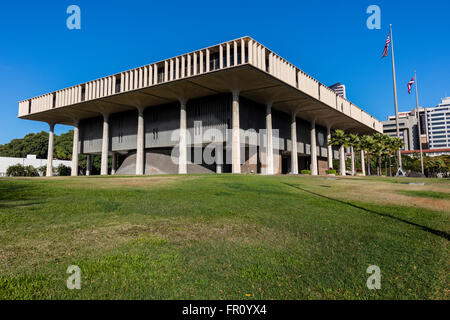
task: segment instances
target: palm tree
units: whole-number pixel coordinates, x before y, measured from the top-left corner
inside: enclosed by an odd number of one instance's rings
[[[365,135],[360,138],[359,147],[362,150],[366,153],[367,157],[367,174],[370,175],[371,175],[370,164],[370,154],[372,153],[372,149],[374,142],[374,141],[372,137],[373,136]]]
[[[386,136],[387,138],[386,139],[387,153],[389,165],[389,176],[392,176],[392,169],[391,171],[392,165],[392,156],[395,155],[398,149],[403,147],[403,142],[400,138],[396,137],[392,137]]]
[[[398,150],[404,147],[404,141],[401,139],[397,137],[392,137],[389,144],[389,149],[392,155],[396,154]],[[391,157],[389,157],[389,161],[391,161]]]
[[[357,148],[359,145],[359,136],[356,134],[351,134],[351,133],[346,137],[347,143],[347,145],[350,147],[351,151],[351,169],[352,175],[355,175],[355,161],[354,148]]]
[[[387,148],[386,141],[387,141],[385,137],[388,137],[378,132],[373,134],[374,143],[372,147],[373,154],[377,155],[378,160],[377,175],[380,176],[381,174],[381,162],[383,154],[385,154]]]
[[[345,167],[345,155],[344,148],[347,144],[347,141],[345,132],[341,130],[337,129],[331,134],[331,137],[329,141],[328,140],[328,144],[333,146],[337,146],[341,149],[339,149],[340,157],[339,155],[340,161],[340,175],[345,175],[346,168]]]

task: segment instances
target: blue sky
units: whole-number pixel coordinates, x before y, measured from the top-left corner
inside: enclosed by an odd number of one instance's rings
[[[407,94],[406,85],[416,68],[418,73],[420,105],[435,107],[443,96],[450,96],[450,44],[449,1],[377,1],[373,0],[337,1],[198,1],[101,1],[54,1],[4,1],[0,6],[0,144],[30,133],[48,129],[46,123],[17,119],[18,101],[66,87],[242,36],[249,35],[328,86],[339,81],[346,85],[348,99],[382,121],[394,111],[391,67],[390,58],[380,59],[390,22],[393,26],[400,111],[415,108],[415,96]],[[69,30],[66,26],[66,8],[74,3],[81,8],[81,30]],[[368,30],[366,8],[373,3],[381,8],[381,30]],[[56,133],[66,132],[72,127],[56,125]]]

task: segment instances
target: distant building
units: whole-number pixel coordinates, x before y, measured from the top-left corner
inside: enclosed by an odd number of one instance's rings
[[[399,134],[400,138],[404,141],[404,150],[419,150],[419,139],[417,118],[416,113],[416,109],[411,110],[413,111],[407,112],[398,112],[399,122]],[[383,126],[383,133],[392,137],[397,137],[396,124],[396,116],[388,116],[388,120],[382,122]],[[427,134],[425,118],[425,112],[424,108],[419,108],[419,116],[421,120],[421,130],[420,139],[422,143],[422,148],[428,148],[427,138]]]
[[[28,166],[30,165],[37,169],[42,166],[45,166],[47,163],[47,159],[37,159],[36,155],[27,155],[27,158],[5,157],[0,157],[0,176],[6,176],[6,173],[9,166],[20,164],[24,166]],[[72,167],[72,162],[63,160],[53,160],[54,168],[62,164],[68,167]]]
[[[445,155],[450,155],[450,148],[439,148],[437,149],[424,149],[422,150],[423,154],[428,156],[431,157]],[[411,155],[415,154],[419,154],[419,150],[410,150],[408,151],[401,151],[402,154]]]
[[[422,148],[430,155],[448,154],[448,150],[450,147],[450,96],[442,99],[441,103],[437,107],[420,108],[419,111],[420,126],[421,126],[420,140],[422,144]],[[405,146],[403,150],[408,151],[419,150],[419,141],[418,126],[416,114],[416,108],[409,112],[399,112],[399,132],[400,138],[404,140]],[[383,133],[393,137],[397,136],[395,116],[388,116],[388,120],[383,122]],[[404,153],[409,154],[409,152]]]
[[[345,85],[338,82],[339,83],[334,84],[328,87],[331,89],[337,94],[345,99],[346,99],[346,90]]]
[[[430,108],[426,108],[426,115],[428,134],[430,149],[445,148],[450,148],[450,96],[442,99],[441,103],[436,107]]]

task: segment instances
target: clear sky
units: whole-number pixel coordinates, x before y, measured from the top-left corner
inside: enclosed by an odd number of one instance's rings
[[[49,129],[46,123],[17,119],[18,101],[104,76],[247,35],[252,37],[326,85],[340,81],[346,85],[348,99],[381,120],[394,113],[391,65],[390,58],[380,59],[388,31],[389,23],[393,23],[399,105],[400,111],[415,108],[415,96],[407,94],[406,85],[416,68],[418,75],[420,105],[425,106],[436,106],[444,96],[450,96],[450,2],[446,0],[379,1],[375,0],[335,1],[272,1],[169,1],[115,1],[59,0],[55,1],[3,1],[0,6],[0,144],[29,133]],[[81,10],[81,30],[69,30],[66,26],[67,6],[77,4]],[[368,5],[377,4],[381,10],[381,30],[369,30],[366,25]],[[58,134],[72,127],[57,125],[55,129]]]

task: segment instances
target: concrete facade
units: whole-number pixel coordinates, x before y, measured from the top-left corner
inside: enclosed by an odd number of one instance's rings
[[[339,152],[327,146],[327,138],[335,128],[363,135],[382,131],[382,125],[379,121],[250,37],[244,37],[162,61],[19,102],[19,118],[47,122],[52,130],[55,124],[70,124],[77,128],[74,138],[74,154],[102,154],[101,174],[108,174],[108,158],[113,157],[113,173],[122,173],[131,171],[136,174],[208,172],[257,173],[267,174],[282,173],[297,173],[303,169],[311,169],[312,174],[322,174]],[[214,151],[216,162],[211,164],[195,158],[206,150],[209,143],[223,143],[223,147],[217,147]],[[166,163],[170,154],[177,159],[174,165]],[[126,157],[122,163],[116,163],[118,153]],[[259,136],[255,141],[249,136],[249,132],[254,132]],[[209,129],[215,129],[215,137],[208,137]],[[217,155],[223,153],[224,163],[219,163]],[[74,157],[74,166],[78,160]]]

